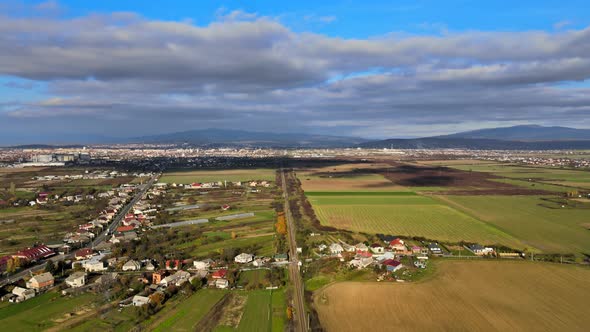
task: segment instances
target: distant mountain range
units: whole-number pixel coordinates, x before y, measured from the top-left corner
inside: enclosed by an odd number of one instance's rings
[[[452,148],[463,149],[523,150],[578,149],[590,149],[590,130],[561,127],[548,127],[533,125],[517,126],[476,130],[447,135],[420,138],[404,139],[369,140],[364,138],[296,133],[277,133],[222,129],[210,129],[194,130],[124,139],[95,137],[90,141],[83,140],[77,143],[88,144],[146,143],[155,144],[170,144],[199,147],[258,147],[281,148],[339,148],[352,147],[375,148],[420,149]],[[37,145],[27,145],[32,147]]]
[[[257,132],[238,130],[216,129],[203,129],[156,135],[133,138],[127,141],[137,143],[186,144],[195,146],[208,147],[233,146],[234,147],[270,147],[279,148],[308,147],[331,148],[354,147],[369,140],[353,137],[348,137],[294,133],[279,133]]]
[[[413,139],[389,139],[362,143],[358,146],[367,148],[425,149],[448,148],[467,149],[528,150],[590,149],[590,130],[561,127],[547,127],[535,125],[523,125],[519,126],[484,129],[457,133],[455,134]]]

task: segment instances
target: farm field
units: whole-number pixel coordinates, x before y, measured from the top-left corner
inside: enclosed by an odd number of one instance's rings
[[[232,294],[236,297],[242,298],[241,304],[236,307],[225,307],[220,321],[216,322],[218,324],[212,331],[219,332],[228,332],[233,331],[242,332],[257,331],[280,332],[284,331],[286,316],[286,301],[284,288],[276,290],[265,290],[239,291]],[[237,318],[229,319],[223,315],[229,315],[226,310],[233,311],[233,315],[237,314]],[[231,323],[236,325],[227,325]]]
[[[512,236],[494,227],[428,197],[412,195],[380,196],[359,194],[355,196],[350,195],[346,196],[316,196],[312,193],[308,198],[313,207],[320,222],[325,225],[357,232],[393,234],[404,236],[419,236],[442,241],[457,242],[464,240],[488,244],[501,244],[513,247],[522,247],[522,243]]]
[[[590,172],[581,170],[559,169],[555,168],[531,167],[521,166],[509,164],[479,164],[477,165],[449,165],[450,167],[462,170],[491,173],[495,175],[515,179],[528,180],[530,179],[535,182],[560,185],[565,186],[576,188],[590,188]],[[563,189],[566,191],[567,187]]]
[[[97,296],[90,294],[85,294],[74,297],[63,297],[55,292],[49,292],[24,302],[17,304],[13,304],[0,308],[0,324],[5,331],[41,331],[60,324],[68,319],[68,314],[74,312],[82,314],[93,309],[93,303]]]
[[[163,317],[159,317],[154,320],[155,326],[153,326],[153,331],[194,331],[199,322],[209,311],[226,293],[225,291],[217,290],[206,290],[200,290],[189,298],[184,300],[171,310],[166,311]]]
[[[423,331],[586,331],[590,323],[590,317],[587,313],[587,295],[590,291],[590,269],[583,267],[512,261],[439,261],[434,275],[426,281],[413,283],[369,283],[349,282],[332,284],[315,292],[313,297],[322,327],[328,331],[371,331],[385,326],[396,327],[403,326],[404,330]]]
[[[583,226],[589,222],[590,209],[568,207],[564,208],[552,201],[543,200],[544,196],[438,196],[438,198],[464,211],[469,214],[494,226],[519,239],[529,247],[533,247],[549,253],[571,253],[590,252],[590,234]]]
[[[393,183],[381,175],[369,173],[375,169],[385,168],[389,165],[375,164],[346,164],[342,165],[305,170],[298,172],[298,177],[301,182],[303,190],[308,191],[401,191],[408,190],[404,187]]]
[[[275,177],[275,169],[234,169],[232,170],[202,170],[184,171],[166,172],[159,181],[162,182],[167,183],[188,184],[198,182],[206,182],[229,181],[233,182],[253,180],[261,180],[274,181]]]

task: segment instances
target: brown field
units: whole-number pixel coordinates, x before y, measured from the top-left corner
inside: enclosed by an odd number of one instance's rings
[[[448,261],[439,263],[434,276],[427,281],[415,283],[371,283],[349,282],[332,284],[314,293],[314,303],[322,326],[328,331],[360,331],[383,330],[432,331],[587,331],[590,324],[587,301],[590,290],[590,269],[583,267],[513,261]]]
[[[375,163],[376,164],[346,164],[312,169],[300,172],[298,172],[298,177],[302,184],[302,188],[306,191],[406,191],[409,189],[393,183],[379,174],[374,173],[381,169],[388,167],[388,165]]]

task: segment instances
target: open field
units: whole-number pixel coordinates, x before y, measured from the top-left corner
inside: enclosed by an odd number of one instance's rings
[[[419,236],[442,241],[458,242],[463,240],[489,244],[499,243],[509,246],[523,246],[518,240],[504,232],[428,197],[420,196],[376,196],[372,195],[344,196],[312,196],[308,197],[321,223],[326,225],[358,232],[394,234],[404,236]]]
[[[67,321],[70,313],[82,314],[92,310],[93,306],[92,304],[96,297],[91,294],[85,294],[74,297],[61,297],[57,292],[50,292],[18,304],[13,304],[0,308],[0,324],[3,330],[10,331],[40,331],[58,325],[62,322]]]
[[[529,247],[534,247],[546,252],[567,252],[571,253],[590,252],[590,233],[582,226],[590,221],[590,209],[576,208],[569,207],[563,208],[558,203],[542,199],[552,197],[532,196],[439,196],[438,198],[447,202],[473,216],[492,225],[521,240]]]
[[[590,292],[590,269],[581,267],[525,262],[487,261],[446,261],[439,264],[433,277],[423,282],[401,284],[397,283],[366,283],[350,282],[333,284],[314,293],[314,303],[319,315],[320,322],[327,331],[367,331],[388,328],[415,331],[586,331],[590,323],[590,317],[587,313],[587,296]]]
[[[167,311],[162,317],[158,317],[156,321],[157,325],[153,327],[153,331],[193,331],[199,322],[219,300],[223,297],[226,292],[219,290],[206,290],[200,290],[189,298],[183,301],[171,310]]]
[[[402,191],[407,189],[402,186],[396,185],[379,174],[371,173],[376,170],[388,166],[383,164],[345,164],[341,165],[298,171],[298,177],[305,191]]]
[[[229,181],[233,182],[255,180],[261,180],[274,181],[275,177],[275,169],[234,169],[232,170],[200,170],[186,171],[166,172],[160,180],[160,182],[169,183],[188,184],[196,182],[206,182]]]
[[[538,167],[522,166],[510,164],[501,164],[497,163],[495,164],[461,165],[449,165],[451,167],[462,170],[490,173],[497,176],[536,182],[541,183],[553,184],[565,186],[564,191],[568,189],[567,187],[590,189],[590,172],[581,170],[562,169],[542,167]]]

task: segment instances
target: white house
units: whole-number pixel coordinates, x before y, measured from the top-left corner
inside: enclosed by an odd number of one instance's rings
[[[17,295],[16,302],[21,302],[29,299],[35,297],[36,294],[34,289],[27,289],[16,286],[12,291],[12,294]]]
[[[362,243],[360,243],[356,245],[355,246],[356,250],[358,251],[362,251],[364,252],[369,250],[368,246],[361,242]]]
[[[375,243],[370,246],[371,253],[372,252],[376,254],[380,254],[384,252],[384,247],[382,245]]]
[[[133,306],[142,306],[148,304],[149,304],[150,300],[149,297],[142,296],[138,295],[135,295],[132,300]]]
[[[75,272],[72,274],[67,278],[66,277],[65,283],[70,287],[75,288],[84,286],[86,283],[86,276],[87,276],[85,272]]]
[[[160,285],[164,286],[165,287],[172,286],[170,285],[180,286],[189,280],[190,276],[190,273],[181,270],[179,271],[178,271],[174,274],[170,276],[166,277],[160,281]]]
[[[123,271],[136,271],[140,269],[141,267],[140,263],[134,260],[130,260],[124,264],[122,268]]]
[[[348,263],[349,265],[350,266],[359,269],[365,268],[373,263],[374,261],[372,257],[359,257],[361,258],[356,258],[352,260]]]
[[[336,243],[332,243],[329,247],[330,253],[333,255],[340,255],[344,250],[342,246],[340,244]]]
[[[244,253],[242,253],[238,255],[234,259],[236,263],[243,263],[241,264],[252,262],[252,261],[254,257],[252,254]]]
[[[320,244],[318,247],[318,249],[320,252],[325,250],[326,248],[327,250],[327,246],[324,244]]]
[[[210,266],[210,262],[208,261],[194,261],[193,264],[195,269],[198,270],[208,270]]]
[[[220,279],[216,279],[215,282],[215,286],[216,288],[225,289],[229,287],[229,283],[227,279],[223,279],[224,278]]]

